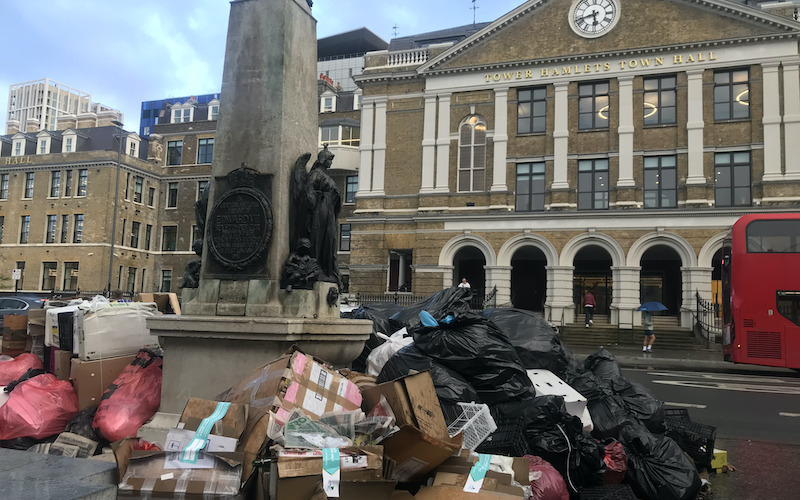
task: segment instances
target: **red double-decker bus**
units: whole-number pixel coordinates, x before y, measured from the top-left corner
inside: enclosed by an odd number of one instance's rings
[[[782,214],[753,214],[742,216],[733,226],[723,245],[722,272],[723,351],[726,360],[740,363],[800,369],[800,213]]]

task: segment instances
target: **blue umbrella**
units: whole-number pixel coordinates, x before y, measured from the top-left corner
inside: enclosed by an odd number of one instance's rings
[[[669,309],[660,302],[648,302],[642,304],[636,311],[645,311],[649,312],[660,311],[664,311]]]

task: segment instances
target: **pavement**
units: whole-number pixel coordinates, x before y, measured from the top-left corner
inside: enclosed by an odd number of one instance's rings
[[[741,364],[724,361],[721,345],[716,344],[704,349],[690,350],[668,349],[660,349],[657,343],[653,345],[653,352],[642,352],[642,345],[629,345],[615,344],[599,345],[595,348],[586,346],[571,347],[567,341],[565,345],[581,361],[602,347],[612,353],[621,367],[626,368],[661,370],[715,372],[749,374],[756,374],[800,377],[800,372],[788,368]]]

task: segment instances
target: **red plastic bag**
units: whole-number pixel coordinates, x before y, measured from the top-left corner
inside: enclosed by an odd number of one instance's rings
[[[8,400],[0,409],[0,440],[8,440],[24,437],[41,439],[61,433],[78,412],[78,400],[72,385],[67,381],[58,380],[53,374],[41,374],[19,384],[11,392]]]
[[[112,442],[129,436],[135,437],[139,428],[156,413],[160,405],[162,376],[162,359],[151,351],[142,348],[137,356],[123,371],[105,391],[93,421],[93,426],[103,437]]]
[[[22,353],[12,360],[4,361],[0,361],[0,386],[6,386],[11,382],[20,378],[26,372],[30,369],[44,369],[43,363],[36,354],[28,353]]]
[[[537,456],[527,455],[525,457],[529,463],[529,476],[532,495],[530,500],[568,500],[570,498],[566,483],[560,473],[547,461]]]
[[[620,484],[625,477],[627,469],[627,456],[622,445],[619,441],[613,440],[605,446],[605,453],[604,460],[606,467],[606,471],[604,477],[604,484]]]

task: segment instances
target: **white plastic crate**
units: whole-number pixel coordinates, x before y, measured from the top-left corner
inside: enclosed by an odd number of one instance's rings
[[[463,431],[463,437],[462,448],[471,450],[475,450],[489,435],[497,429],[496,424],[486,404],[466,403],[457,403],[461,408],[461,413],[448,427],[448,434],[452,437]]]
[[[563,396],[567,412],[572,415],[579,417],[583,424],[583,429],[587,432],[593,431],[593,424],[590,415],[586,406],[587,401],[582,395],[550,371],[542,369],[529,369],[527,372],[529,378],[533,384],[537,395],[550,395]]]

